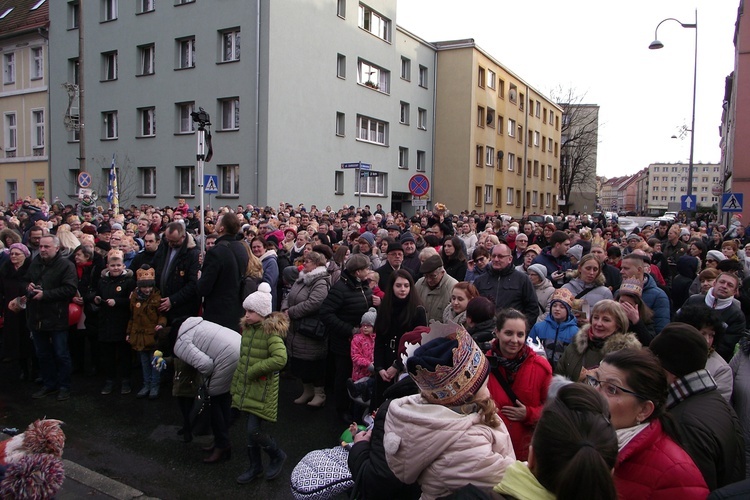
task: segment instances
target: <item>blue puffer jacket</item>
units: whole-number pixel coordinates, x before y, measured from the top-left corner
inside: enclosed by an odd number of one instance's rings
[[[567,346],[579,329],[575,316],[569,312],[568,318],[561,323],[557,323],[549,313],[545,320],[535,324],[529,334],[529,338],[536,342],[539,341],[545,347],[546,357],[553,369]]]
[[[658,335],[662,330],[670,321],[670,306],[669,299],[664,291],[659,288],[651,275],[647,275],[642,294],[642,300],[654,313],[653,321],[656,334]]]

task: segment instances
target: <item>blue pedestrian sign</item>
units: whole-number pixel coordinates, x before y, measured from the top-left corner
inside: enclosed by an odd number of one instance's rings
[[[218,187],[218,175],[204,175],[204,193],[209,194],[216,194],[219,192]]]
[[[743,212],[743,193],[723,193],[722,198],[721,211],[726,212]]]
[[[681,201],[681,211],[688,211],[695,210],[697,202],[697,195],[683,195],[680,197]]]

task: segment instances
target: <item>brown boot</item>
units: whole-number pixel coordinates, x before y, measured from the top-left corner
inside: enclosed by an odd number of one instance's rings
[[[314,387],[314,397],[311,401],[306,404],[311,407],[319,408],[323,407],[326,401],[326,395],[323,387]]]
[[[212,463],[216,463],[225,460],[229,460],[231,457],[231,448],[229,447],[222,449],[217,447],[209,457],[203,459],[203,462],[208,464]]]

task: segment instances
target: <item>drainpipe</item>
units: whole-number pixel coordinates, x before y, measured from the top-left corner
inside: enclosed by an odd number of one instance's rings
[[[522,203],[522,212],[521,217],[524,217],[527,209],[526,204],[526,196],[528,168],[527,164],[528,140],[528,115],[530,98],[529,97],[529,88],[526,84],[525,103],[525,108],[524,110],[525,120],[524,130],[526,135],[521,138],[524,142],[523,168],[522,172],[523,178]]]
[[[435,185],[434,180],[435,171],[434,164],[434,158],[436,135],[436,103],[437,81],[438,59],[438,55],[437,48],[435,48],[434,57],[433,84],[433,91],[432,102],[433,106],[432,111],[432,125],[431,136],[432,134],[431,143],[431,161],[430,184],[431,190],[433,190]],[[427,194],[431,202],[432,200],[432,194],[431,192]],[[415,207],[415,213],[419,210]]]
[[[260,82],[260,44],[261,38],[260,34],[261,24],[261,0],[256,0],[256,23],[255,58],[256,71],[255,78],[255,143],[256,147],[255,160],[255,172],[254,176],[255,184],[255,206],[260,203],[259,197],[260,193],[259,183],[260,141],[260,92],[259,88]]]

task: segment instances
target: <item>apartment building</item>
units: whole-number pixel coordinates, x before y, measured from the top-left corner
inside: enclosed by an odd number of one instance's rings
[[[649,165],[648,169],[647,200],[646,210],[648,215],[658,215],[670,209],[679,208],[681,196],[687,194],[687,179],[688,165],[680,163],[657,163]],[[720,164],[708,164],[698,163],[693,166],[692,192],[696,197],[698,207],[710,208],[718,203],[718,197],[712,194],[712,187],[720,182]]]
[[[47,197],[49,193],[48,177],[48,122],[48,32],[49,20],[48,11],[49,3],[45,0],[0,0],[0,57],[2,61],[2,86],[0,90],[0,112],[2,116],[2,150],[0,154],[0,201],[12,203],[27,196],[38,197]]]
[[[77,174],[84,167],[94,178],[92,187],[100,193],[106,192],[107,173],[114,155],[119,171],[120,199],[123,204],[173,205],[178,197],[197,205],[195,175],[197,136],[191,113],[202,107],[211,115],[213,158],[205,167],[205,174],[217,175],[219,192],[210,199],[213,206],[242,204],[275,205],[281,201],[334,206],[380,203],[389,208],[410,210],[409,178],[419,171],[432,178],[436,62],[435,47],[396,25],[396,0],[323,0],[311,3],[288,0],[170,0],[165,2],[109,0],[86,2],[60,0],[49,3],[51,23],[51,99],[52,191],[68,202],[78,196]],[[372,168],[357,179],[355,170],[340,168],[341,164],[362,161]],[[81,29],[85,33],[83,46],[78,46]],[[74,90],[71,98],[63,83]]]
[[[438,62],[436,108],[438,115],[435,133],[434,201],[444,202],[452,211],[470,210],[507,213],[519,218],[523,213],[557,213],[558,183],[562,109],[500,63],[471,40],[436,42]]]

